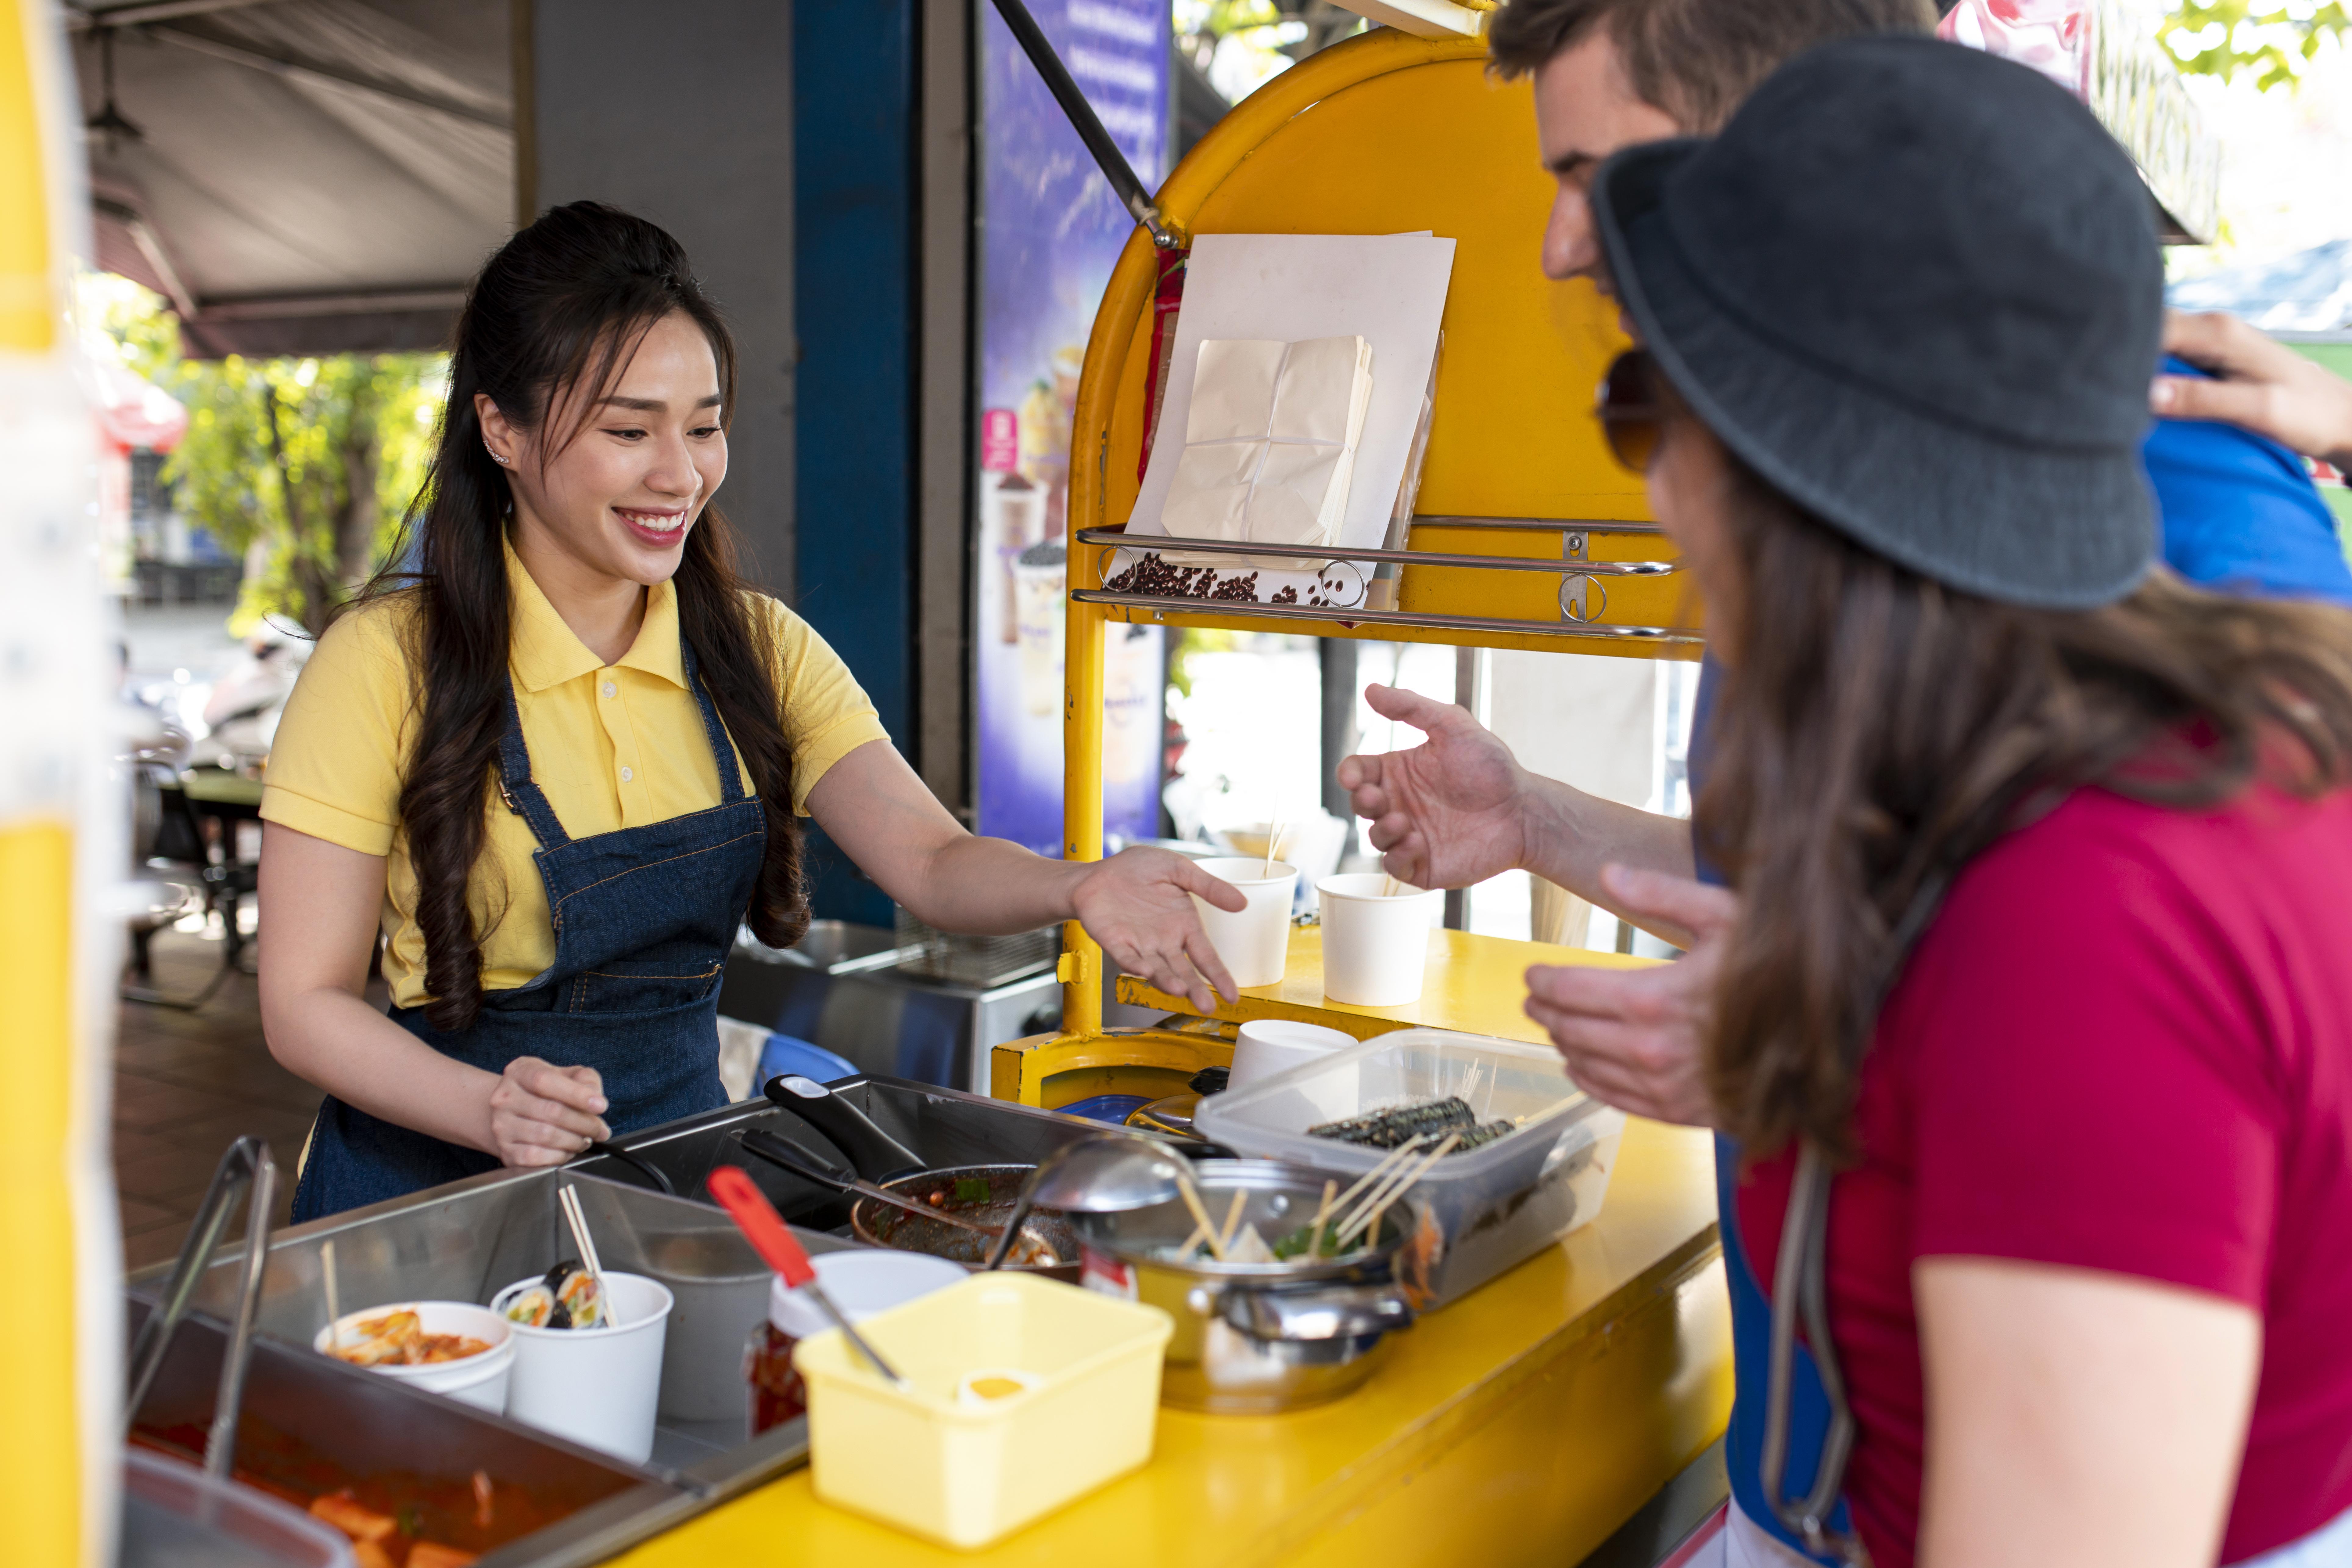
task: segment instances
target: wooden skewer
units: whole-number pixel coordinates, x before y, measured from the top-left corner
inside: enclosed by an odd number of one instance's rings
[[[1199,1231],[1202,1233],[1215,1260],[1224,1262],[1224,1254],[1216,1226],[1209,1215],[1199,1192],[1189,1174],[1179,1173],[1180,1194],[1195,1220]]]
[[[1238,1187],[1234,1190],[1223,1231],[1219,1235],[1218,1251],[1221,1257],[1229,1250],[1238,1228],[1238,1225],[1247,1195],[1246,1188]]]
[[[1383,1181],[1365,1194],[1339,1219],[1334,1238],[1335,1244],[1344,1246],[1358,1225],[1377,1205],[1384,1204],[1412,1178],[1414,1162],[1408,1161],[1394,1169]]]
[[[605,1281],[594,1244],[584,1219],[575,1186],[566,1185],[560,1190],[559,1201],[581,1252],[583,1266],[595,1285],[598,1303],[605,1328],[620,1328],[612,1294]]]
[[[1379,1224],[1389,1207],[1424,1175],[1460,1142],[1460,1133],[1454,1133],[1447,1136],[1403,1181],[1399,1184],[1359,1221],[1372,1237],[1377,1237]],[[1349,1233],[1343,1231],[1340,1240],[1343,1246],[1349,1238]]]
[[[1338,1197],[1337,1206],[1343,1209],[1360,1193],[1383,1176],[1415,1148],[1426,1141],[1427,1134],[1415,1134],[1396,1148],[1388,1152],[1379,1163]]]
[[[1399,1163],[1383,1181],[1364,1195],[1340,1221],[1335,1240],[1344,1242],[1349,1229],[1375,1205],[1388,1202],[1406,1184],[1417,1178],[1414,1172],[1415,1159],[1408,1158]],[[1403,1147],[1408,1155],[1432,1135],[1420,1135]]]
[[[1205,1226],[1197,1223],[1178,1249],[1179,1258],[1189,1259],[1193,1248],[1210,1237]]]
[[[1270,820],[1266,848],[1261,876],[1262,879],[1271,878],[1271,867],[1275,860],[1275,855],[1281,826],[1278,818]]]
[[[1307,1254],[1310,1261],[1320,1255],[1324,1232],[1332,1208],[1337,1184],[1336,1180],[1326,1180]]]

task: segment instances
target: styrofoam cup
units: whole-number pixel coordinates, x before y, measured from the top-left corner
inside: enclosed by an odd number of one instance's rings
[[[1240,988],[1278,984],[1286,971],[1290,911],[1297,871],[1295,867],[1276,859],[1269,875],[1264,859],[1253,858],[1212,858],[1196,861],[1200,868],[1240,889],[1248,902],[1240,912],[1224,911],[1195,895],[1192,900],[1211,943]]]
[[[365,1369],[498,1414],[504,1410],[516,1349],[510,1323],[494,1310],[473,1303],[424,1300],[391,1303],[345,1314],[337,1323],[322,1327],[314,1337],[314,1349],[323,1354],[339,1326],[347,1339],[353,1336],[359,1324],[402,1310],[416,1310],[424,1331],[436,1334],[461,1334],[484,1341],[490,1348],[466,1359],[423,1365],[386,1364]]]
[[[1430,931],[1443,900],[1443,891],[1420,889],[1374,872],[1339,874],[1321,879],[1317,884],[1321,909],[1324,992],[1330,1000],[1360,1006],[1402,1006],[1418,1001],[1423,991]]]
[[[505,1412],[511,1418],[635,1463],[644,1463],[651,1454],[667,1321],[675,1299],[657,1279],[607,1269],[602,1275],[621,1327],[562,1331],[509,1323],[517,1350]],[[493,1298],[491,1308],[501,1312],[511,1298],[540,1279],[535,1276],[507,1286]]]
[[[1244,1023],[1239,1029],[1231,1066],[1227,1089],[1235,1089],[1358,1043],[1354,1037],[1338,1029],[1284,1019],[1256,1019]]]

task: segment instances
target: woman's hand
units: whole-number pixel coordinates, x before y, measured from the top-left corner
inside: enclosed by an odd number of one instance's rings
[[[1350,792],[1354,814],[1370,821],[1368,836],[1388,873],[1419,889],[1465,887],[1522,865],[1526,849],[1523,802],[1529,780],[1505,743],[1458,706],[1435,701],[1406,690],[1373,684],[1364,693],[1376,713],[1424,731],[1425,742],[1408,751],[1348,757],[1338,765],[1337,782]]]
[[[1677,1124],[1712,1126],[1717,1116],[1705,1075],[1705,1040],[1712,1021],[1715,988],[1723,952],[1738,916],[1738,900],[1726,889],[1658,873],[1611,866],[1601,879],[1614,900],[1641,922],[1666,924],[1693,933],[1687,955],[1669,964],[1628,971],[1579,966],[1530,966],[1526,1013],[1547,1030],[1575,1084],[1602,1101],[1632,1113]]]
[[[558,1068],[540,1058],[523,1056],[509,1062],[488,1096],[489,1146],[506,1166],[529,1168],[558,1164],[579,1154],[593,1142],[608,1139],[611,1131],[602,1116],[607,1106],[597,1070],[584,1067]]]
[[[1203,871],[1193,861],[1164,849],[1138,846],[1084,868],[1070,893],[1076,917],[1121,970],[1141,976],[1166,994],[1184,995],[1203,1016],[1213,1013],[1218,996],[1238,999],[1238,987],[1210,943],[1191,900],[1194,894],[1221,909],[1239,913],[1247,904],[1239,889]]]
[[[2233,316],[2219,312],[2194,314],[2167,311],[2163,345],[2166,352],[2211,372],[2217,380],[2159,374],[2151,386],[2151,408],[2160,416],[2227,422],[2272,438],[2302,455],[2325,460],[2339,469],[2352,469],[2352,384]]]

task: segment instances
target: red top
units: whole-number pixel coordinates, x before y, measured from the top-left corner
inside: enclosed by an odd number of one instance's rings
[[[2262,1365],[2249,1439],[2220,1560],[2230,1563],[2302,1537],[2352,1506],[2352,791],[2313,805],[2263,788],[2212,813],[2174,812],[2086,789],[1968,866],[1890,998],[1861,1075],[1857,1121],[1862,1163],[1833,1184],[1828,1258],[1831,1324],[1860,1429],[1845,1487],[1858,1527],[1880,1568],[1914,1563],[1923,1473],[1923,1385],[1910,1269],[1921,1256],[1973,1255],[2103,1269],[2209,1291],[2253,1307],[2263,1318]],[[1794,1157],[1784,1152],[1742,1178],[1738,1215],[1751,1260],[1769,1294]]]

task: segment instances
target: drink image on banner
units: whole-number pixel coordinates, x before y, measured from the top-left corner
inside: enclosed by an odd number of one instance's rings
[[[1066,623],[1066,548],[1059,542],[1045,542],[1028,547],[1014,563],[1017,637],[1020,651],[1020,687],[1026,710],[1034,715],[1049,715],[1059,709],[1063,693]]]
[[[994,512],[994,553],[1001,577],[1003,614],[1000,639],[1013,645],[1019,641],[1016,562],[1024,552],[1045,538],[1043,521],[1045,497],[1038,488],[1018,472],[1003,474],[992,489],[989,498]]]

